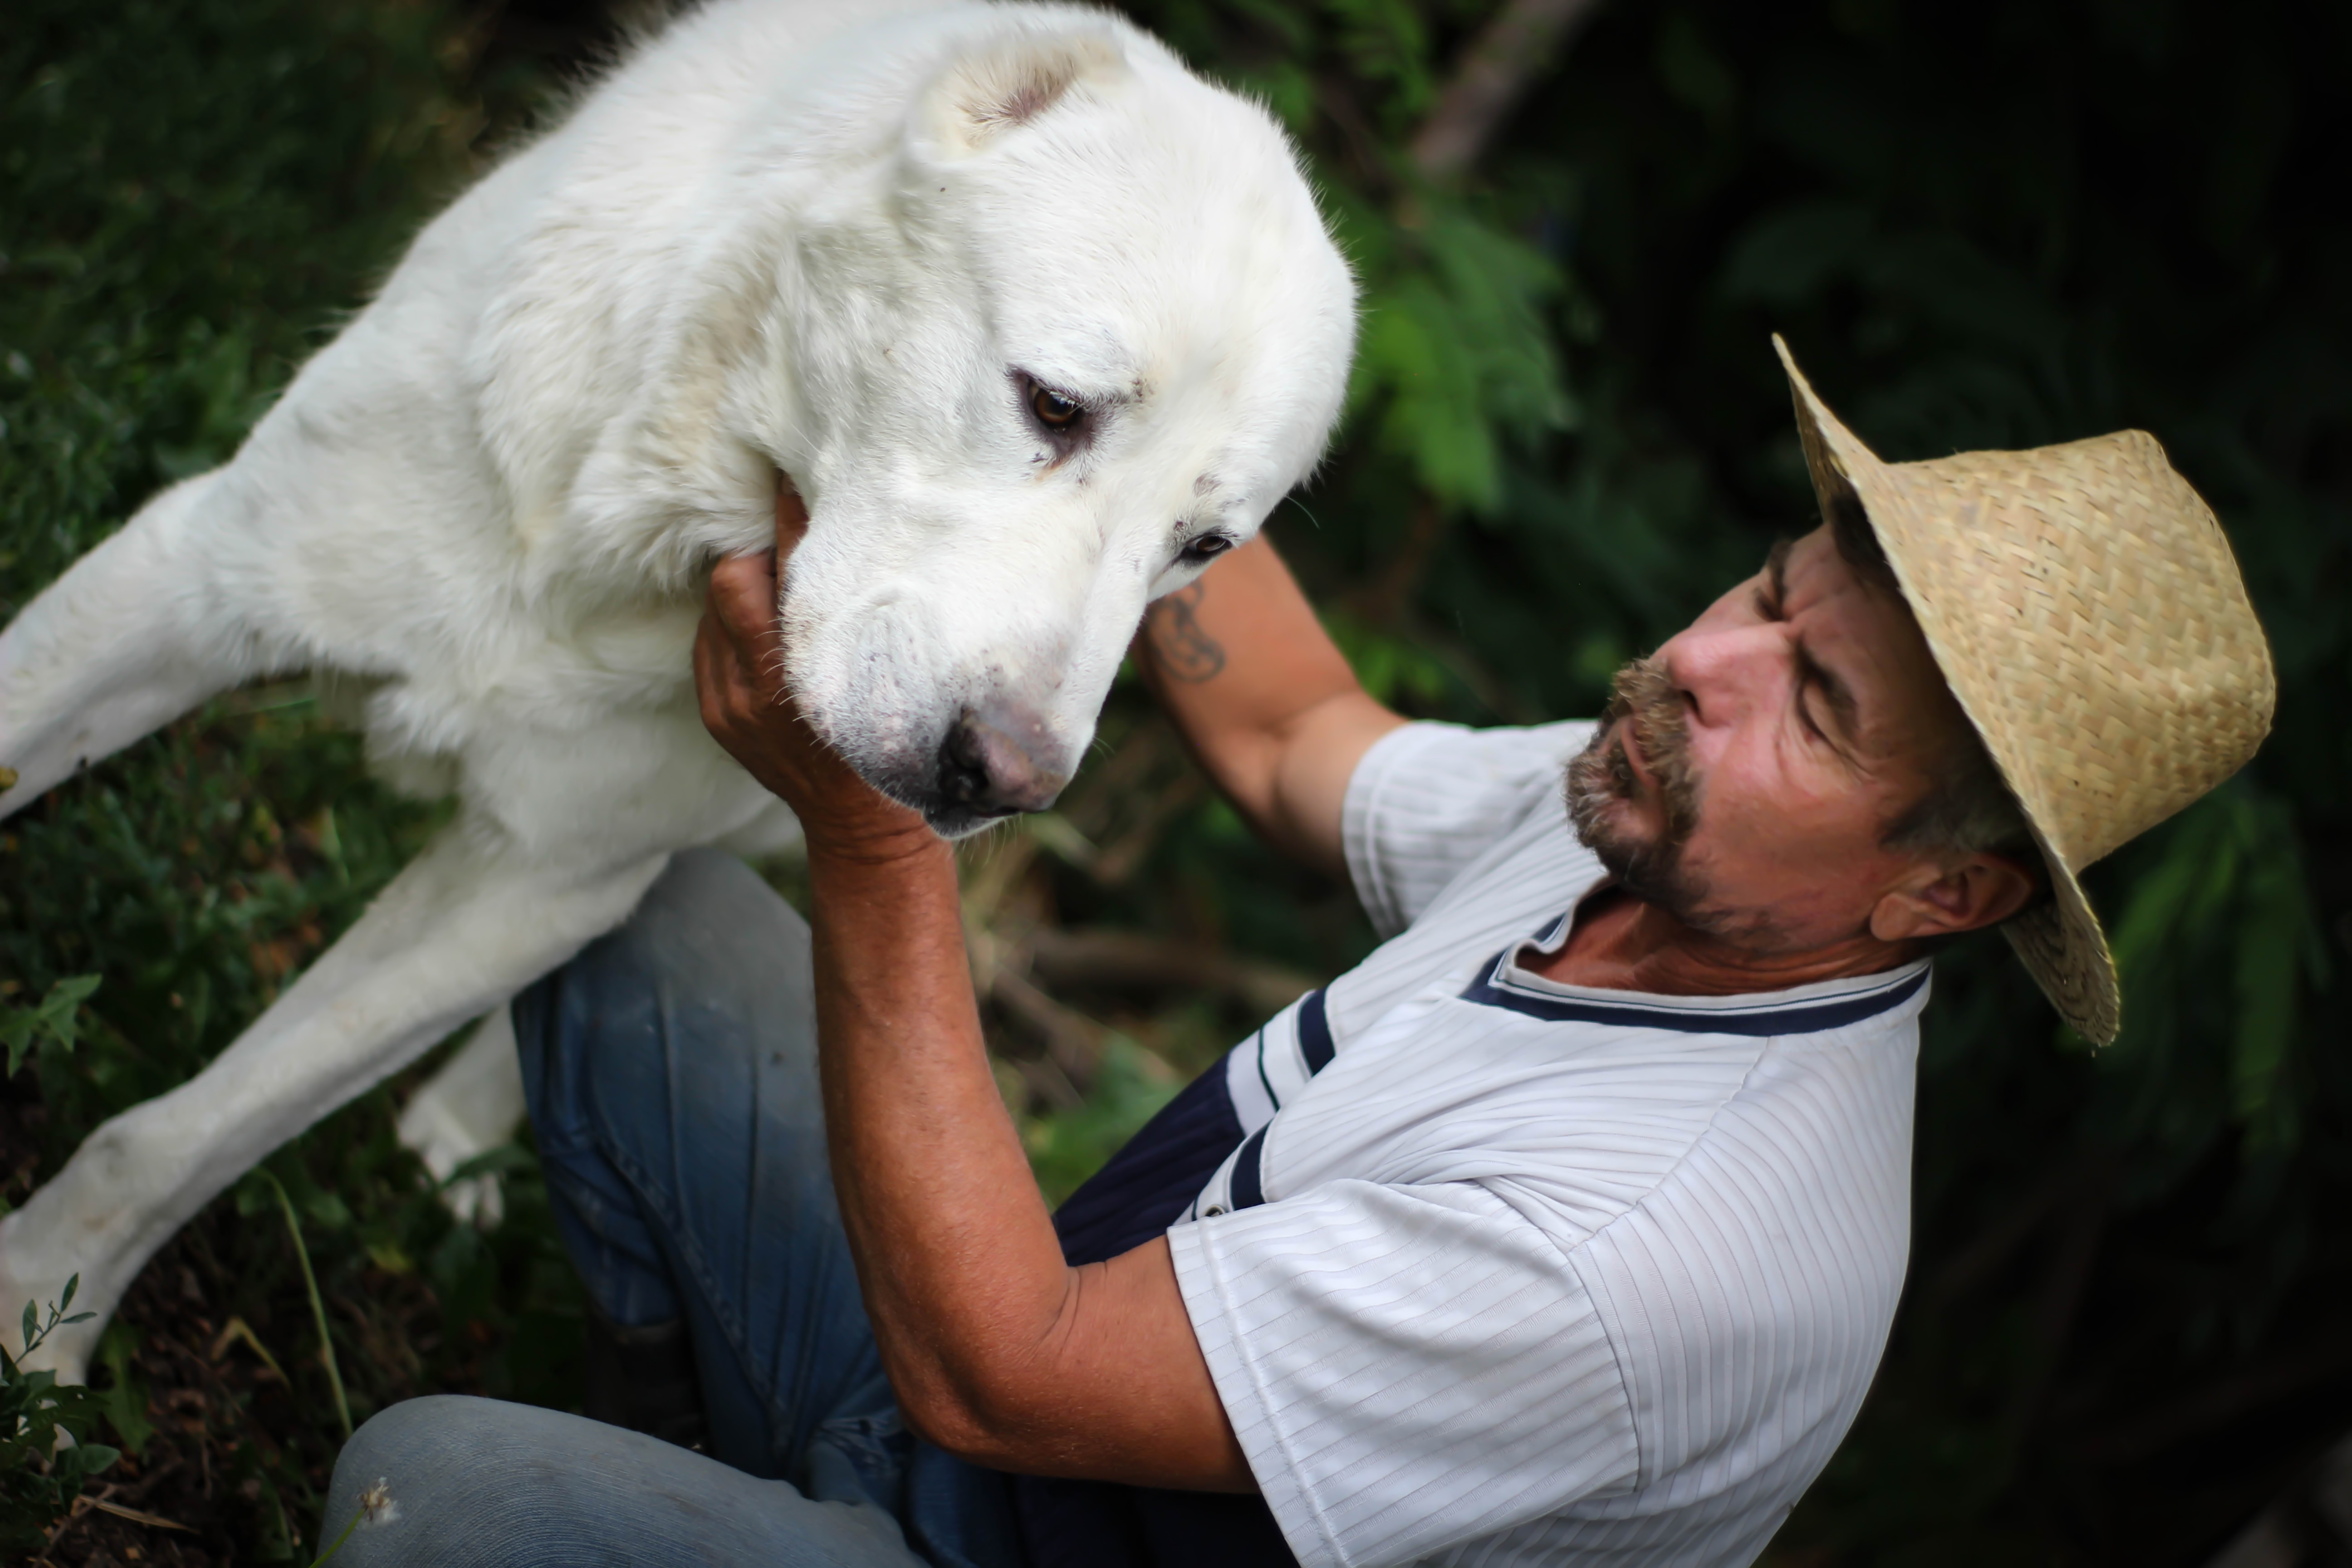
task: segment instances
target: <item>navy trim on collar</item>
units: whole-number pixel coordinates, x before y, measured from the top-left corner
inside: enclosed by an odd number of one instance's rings
[[[1927,984],[1930,972],[1925,968],[1906,980],[1861,994],[1745,1010],[1665,1007],[1548,995],[1508,984],[1503,977],[1517,943],[1497,954],[1462,994],[1464,1000],[1553,1022],[1577,1022],[1650,1027],[1689,1033],[1760,1037],[1808,1034],[1849,1026],[1889,1010],[1907,1001]]]

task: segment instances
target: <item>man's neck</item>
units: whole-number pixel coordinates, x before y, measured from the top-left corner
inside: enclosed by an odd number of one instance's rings
[[[1668,995],[1733,995],[1781,990],[1827,980],[1880,973],[1918,956],[1914,944],[1884,942],[1864,932],[1845,940],[1794,952],[1760,952],[1699,931],[1663,910],[1612,887],[1596,891],[1580,905],[1570,938],[1558,953],[1538,956],[1526,967],[1543,978],[1567,984]]]

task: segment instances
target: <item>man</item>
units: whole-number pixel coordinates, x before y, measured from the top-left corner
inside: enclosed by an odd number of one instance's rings
[[[1482,732],[1404,721],[1364,695],[1266,543],[1245,547],[1150,621],[1139,647],[1152,685],[1219,785],[1273,842],[1350,878],[1387,942],[1365,964],[1279,1015],[1175,1101],[1055,1216],[1041,1204],[985,1060],[948,849],[815,744],[776,685],[772,563],[723,564],[696,658],[709,727],[806,826],[814,936],[731,862],[683,857],[633,921],[517,1004],[541,1153],[596,1309],[642,1370],[690,1345],[690,1398],[716,1460],[580,1418],[480,1401],[416,1400],[372,1421],[343,1455],[327,1516],[355,1563],[1298,1563],[1750,1562],[1850,1426],[1883,1348],[1905,1268],[1913,1055],[1936,942],[2000,922],[2068,1021],[2102,1040],[2117,1024],[2114,973],[2075,873],[2235,771],[2268,727],[2269,657],[2211,512],[2137,432],[2036,451],[1884,465],[1832,418],[1789,364],[1807,458],[1827,521],[1625,673],[1601,722]]]

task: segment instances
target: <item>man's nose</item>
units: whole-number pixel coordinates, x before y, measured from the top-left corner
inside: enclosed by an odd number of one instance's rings
[[[1705,632],[1685,632],[1660,648],[1658,657],[1673,684],[1686,696],[1691,724],[1703,727],[1733,723],[1750,708],[1769,702],[1778,671],[1787,661],[1785,640],[1769,626],[1736,627]]]
[[[1068,780],[1055,763],[1059,750],[1043,716],[1021,704],[1000,700],[965,710],[949,731],[939,753],[939,789],[947,802],[992,815],[1044,810],[1054,802]]]

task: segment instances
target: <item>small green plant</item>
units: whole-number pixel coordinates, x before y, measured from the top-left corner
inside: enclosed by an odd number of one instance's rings
[[[85,1387],[58,1384],[52,1370],[24,1371],[21,1359],[0,1347],[0,1552],[33,1552],[47,1544],[50,1524],[68,1512],[89,1479],[111,1466],[120,1456],[115,1448],[84,1441],[104,1414],[104,1400]],[[36,1302],[26,1302],[22,1321],[24,1357],[29,1357],[55,1329],[89,1320],[89,1311],[67,1316],[79,1282],[76,1274],[42,1320]]]
[[[99,987],[100,976],[87,975],[57,981],[38,1005],[28,1007],[0,1007],[0,1045],[6,1052],[5,1078],[14,1078],[37,1046],[69,1053],[77,1043],[79,1005]]]

